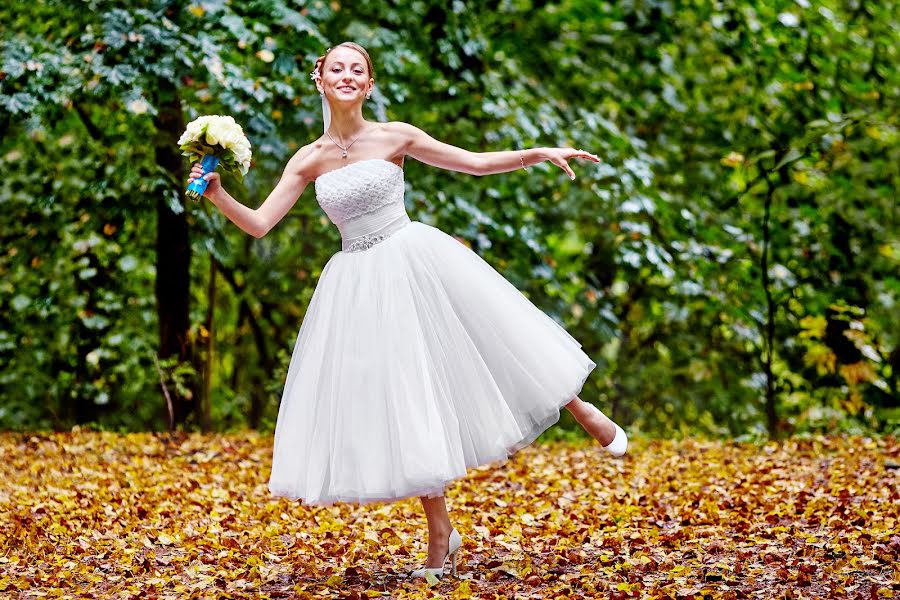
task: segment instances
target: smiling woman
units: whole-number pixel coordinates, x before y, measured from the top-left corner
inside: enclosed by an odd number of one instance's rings
[[[330,49],[317,60],[312,76],[327,110],[324,135],[301,149],[289,160],[280,182],[257,210],[241,205],[222,189],[217,173],[209,174],[206,195],[236,226],[261,237],[287,213],[310,182],[314,182],[317,202],[341,233],[342,247],[325,264],[297,337],[278,414],[269,489],[275,495],[301,499],[306,504],[328,505],[337,501],[367,503],[419,496],[425,509],[429,533],[429,553],[425,568],[412,571],[411,577],[440,576],[449,557],[453,571],[461,537],[451,524],[443,493],[447,484],[466,475],[467,469],[502,461],[529,444],[558,420],[563,406],[613,455],[622,456],[628,443],[624,431],[577,395],[596,364],[569,333],[537,307],[474,252],[443,231],[408,217],[404,201],[404,160],[406,156],[440,168],[479,175],[508,172],[549,160],[574,179],[568,159],[600,160],[591,153],[570,148],[535,148],[519,151],[475,152],[440,142],[408,123],[365,121],[361,108],[375,85],[371,60],[365,49],[349,41]]]
[[[342,70],[347,71],[354,74],[358,80],[356,86],[349,82],[340,85],[337,90],[346,94],[351,94],[360,88],[359,82],[367,76],[365,98],[369,100],[374,84],[374,71],[371,60],[367,51],[359,45],[353,42],[344,42],[335,48],[348,48],[354,50],[357,56],[350,58],[352,64],[346,65],[340,61],[332,61],[329,66],[329,70],[334,74],[329,77],[338,77]],[[330,110],[329,101],[326,97],[324,87],[319,90],[322,97],[322,108],[325,134],[328,134],[330,123]],[[311,76],[315,80],[323,80],[323,68],[326,59],[334,48],[329,48],[326,53],[318,58]],[[365,60],[364,64],[357,59],[360,54]],[[347,158],[347,152],[344,148],[342,158]]]

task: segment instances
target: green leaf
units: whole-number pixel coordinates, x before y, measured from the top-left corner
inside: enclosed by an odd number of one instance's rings
[[[746,161],[751,164],[758,162],[764,159],[770,158],[775,156],[776,154],[775,150],[769,149],[752,156]]]
[[[776,165],[773,170],[777,170],[786,165],[794,162],[799,159],[803,156],[803,152],[799,149],[795,148],[790,148],[789,150]]]

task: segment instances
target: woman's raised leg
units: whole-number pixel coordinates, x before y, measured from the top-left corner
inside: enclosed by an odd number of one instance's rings
[[[577,395],[565,406],[582,427],[605,448],[617,456],[623,454],[627,446],[627,439],[622,431],[617,441],[617,433],[620,429],[614,422],[594,406],[581,400]],[[618,442],[613,445],[614,441]]]

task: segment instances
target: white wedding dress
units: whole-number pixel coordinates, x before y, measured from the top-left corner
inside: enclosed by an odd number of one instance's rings
[[[323,270],[296,339],[278,415],[269,488],[274,495],[302,499],[304,504],[328,506],[337,501],[363,503],[442,494],[447,483],[466,475],[467,469],[504,460],[558,421],[561,408],[577,395],[595,364],[582,350],[580,344],[473,251],[440,230],[409,218],[405,210],[403,169],[383,159],[367,159],[323,174],[315,182],[317,201],[342,234],[342,250],[330,257]]]

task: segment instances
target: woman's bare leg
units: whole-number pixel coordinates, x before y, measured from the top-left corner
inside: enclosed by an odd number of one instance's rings
[[[603,446],[609,445],[614,439],[616,432],[613,421],[601,412],[582,400],[577,395],[565,406],[570,412],[576,420],[585,430]]]
[[[453,528],[449,516],[444,495],[433,499],[421,495],[420,499],[425,511],[428,527],[428,556],[425,566],[427,568],[437,568],[442,566],[441,562],[445,557],[449,548],[449,537]]]

